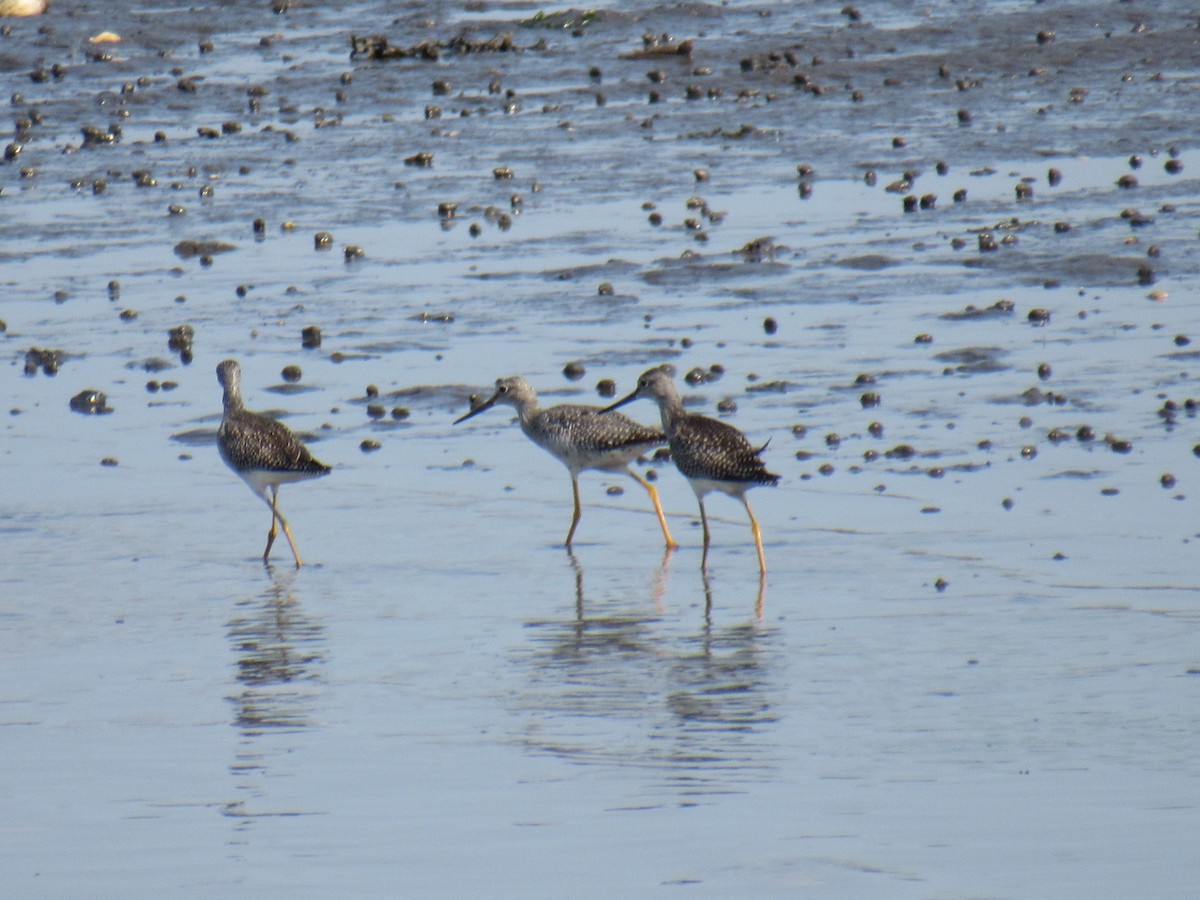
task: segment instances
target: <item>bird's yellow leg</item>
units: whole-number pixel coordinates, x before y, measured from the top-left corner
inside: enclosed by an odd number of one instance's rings
[[[764,576],[767,571],[762,541],[761,530],[758,522],[753,513],[747,500],[743,496],[743,502],[748,514],[756,544],[757,553],[760,565],[760,571]]]
[[[570,547],[576,529],[581,517],[581,505],[577,477],[572,473],[572,482],[574,505],[574,511],[571,525],[565,541],[565,546]]]
[[[702,570],[706,569],[707,559],[710,542],[710,535],[705,508],[702,497],[698,499],[702,522],[703,536],[703,549],[701,566]]]
[[[271,509],[273,517],[271,530],[268,541],[267,550],[264,554],[264,563],[265,563],[276,534],[276,519],[282,528],[294,557],[296,568],[301,568],[303,564],[296,545],[292,531],[287,521],[277,507],[277,488],[272,493]]]
[[[266,547],[263,556],[263,561],[265,565],[268,560],[270,551],[272,547],[277,534],[277,527],[276,518],[278,514],[276,508],[277,488],[272,489],[272,496],[269,504],[272,514],[271,525],[268,533]]]
[[[646,489],[653,503],[666,543],[667,549],[675,549],[680,545],[672,539],[668,526],[660,501],[658,493],[654,485],[631,470],[627,469],[628,474]]]
[[[293,554],[297,568],[301,568],[303,564],[300,556],[291,530],[288,524],[280,513],[279,519]]]

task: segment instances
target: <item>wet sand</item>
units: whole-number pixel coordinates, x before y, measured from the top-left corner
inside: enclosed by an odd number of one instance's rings
[[[195,12],[125,3],[86,8],[56,2],[43,17],[0,20],[0,73],[10,111],[0,172],[0,340],[8,351],[0,524],[0,732],[5,880],[14,896],[465,896],[1190,897],[1195,864],[1200,602],[1193,571],[1200,210],[1194,17],[1186,5],[971,3],[842,7],[624,4],[595,14],[516,4],[222,5]],[[645,494],[627,478],[586,472],[575,553],[558,546],[571,518],[569,475],[501,413],[450,426],[499,375],[524,374],[548,402],[602,403],[601,378],[623,395],[645,367],[672,361],[690,409],[725,417],[760,445],[781,486],[752,492],[771,570],[760,588],[751,533],[738,503],[712,497],[713,550],[702,574],[696,499],[669,463],[651,465],[680,550],[667,558]],[[308,567],[259,563],[269,513],[222,464],[212,443],[221,412],[216,362],[239,358],[249,407],[281,416],[335,472],[279,493]],[[69,403],[83,391],[103,391],[108,412],[77,413]],[[186,323],[195,331],[186,353],[168,334]],[[316,325],[321,346],[302,347],[302,328]],[[625,410],[653,423],[651,403]]]

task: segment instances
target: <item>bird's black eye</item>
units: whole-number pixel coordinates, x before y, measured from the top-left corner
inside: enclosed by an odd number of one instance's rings
[[[648,386],[648,381],[645,379],[640,379],[638,383],[638,388],[644,388]]]
[[[507,393],[508,389],[508,385],[498,385],[498,392],[502,394]]]

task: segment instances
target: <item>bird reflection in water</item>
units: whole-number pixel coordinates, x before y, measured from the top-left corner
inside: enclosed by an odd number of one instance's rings
[[[321,680],[320,667],[323,661],[324,625],[305,614],[293,590],[294,571],[281,575],[268,565],[272,583],[262,594],[238,602],[234,616],[227,622],[227,632],[236,660],[240,691],[229,698],[234,706],[233,723],[242,736],[230,771],[239,779],[238,788],[248,796],[227,805],[225,814],[237,818],[266,815],[292,815],[296,812],[248,812],[245,805],[250,800],[261,800],[267,793],[262,779],[272,760],[281,758],[294,749],[294,736],[308,727]],[[276,742],[276,736],[288,742],[286,747]]]
[[[669,555],[650,578],[649,597],[639,589],[628,590],[629,578],[616,572],[605,596],[586,596],[584,565],[571,554],[575,591],[574,616],[529,622],[529,636],[514,662],[525,674],[525,687],[513,696],[524,722],[521,739],[530,752],[548,754],[581,764],[645,768],[672,791],[694,796],[726,793],[739,783],[773,779],[780,757],[774,726],[783,688],[775,672],[781,655],[774,650],[774,630],[761,625],[763,582],[759,586],[755,618],[728,625],[718,624],[711,581],[704,579],[704,616],[697,629],[694,613],[700,600],[670,617],[664,604],[669,577]]]
[[[701,575],[705,598],[705,621],[711,626],[713,605],[713,592],[710,574],[706,568],[701,568]],[[765,613],[766,572],[759,573],[757,593],[754,606],[756,620],[762,623]]]

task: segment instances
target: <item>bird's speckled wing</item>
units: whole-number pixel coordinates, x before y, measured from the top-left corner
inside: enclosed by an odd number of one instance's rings
[[[598,455],[613,451],[628,451],[629,459],[653,447],[667,443],[662,431],[647,427],[619,413],[601,414],[597,407],[565,404],[542,410],[527,431],[529,437],[558,457],[581,454]]]
[[[772,485],[778,482],[780,476],[768,472],[756,449],[738,429],[722,421],[697,415],[688,415],[679,425],[670,443],[672,458],[680,472],[688,478]]]
[[[329,471],[329,467],[315,459],[305,445],[283,424],[269,417],[243,410],[225,417],[218,432],[218,445],[221,455],[229,466],[239,472],[254,470],[322,474]]]

